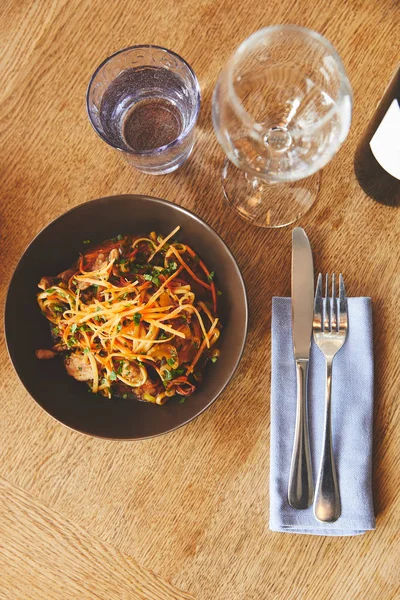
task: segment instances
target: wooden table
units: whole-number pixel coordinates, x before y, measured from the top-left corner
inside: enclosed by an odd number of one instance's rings
[[[0,598],[10,600],[128,599],[159,600],[251,600],[334,599],[389,600],[400,596],[399,492],[400,486],[399,370],[400,358],[398,306],[400,210],[377,204],[364,195],[353,174],[354,150],[395,68],[399,49],[399,6],[396,1],[278,0],[245,2],[202,0],[120,0],[116,2],[80,0],[3,1],[0,18],[1,62],[0,155],[1,189],[1,292],[4,297],[11,274],[25,246],[44,225],[74,205],[105,195],[137,192],[166,198],[197,212],[221,234],[237,258],[247,284],[251,310],[250,331],[246,351],[234,381],[216,403],[198,419],[168,436],[132,444],[94,440],[66,429],[43,412],[26,393],[9,363],[4,343],[1,347],[0,462]],[[317,271],[343,270],[350,295],[371,295],[374,302],[376,375],[374,453],[374,488],[377,530],[355,538],[324,538],[272,533],[268,530],[269,421],[271,296],[290,294],[290,228],[273,231],[255,229],[234,215],[223,201],[219,175],[223,156],[213,133],[210,115],[211,95],[219,70],[240,41],[265,24],[291,22],[317,29],[331,40],[343,58],[354,90],[355,109],[351,132],[341,151],[323,171],[323,184],[317,203],[299,224],[306,228],[313,246]],[[188,60],[199,77],[203,98],[196,150],[187,164],[174,174],[162,177],[144,176],[131,168],[93,133],[85,112],[85,91],[90,75],[100,61],[115,50],[137,43],[154,43],[174,49]]]

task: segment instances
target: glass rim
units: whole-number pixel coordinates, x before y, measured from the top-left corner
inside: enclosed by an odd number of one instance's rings
[[[227,80],[227,85],[232,105],[244,124],[250,128],[257,123],[244,107],[234,89],[233,82],[233,72],[238,60],[253,42],[262,38],[268,34],[280,31],[295,31],[315,40],[323,46],[332,54],[340,74],[340,84],[335,104],[340,103],[347,96],[349,96],[352,104],[352,89],[342,59],[330,41],[322,35],[315,31],[305,27],[289,24],[274,25],[263,28],[255,32],[248,37],[240,44],[229,58],[225,69]],[[327,113],[312,125],[305,127],[298,131],[289,131],[292,136],[302,135],[316,131],[325,125],[337,111],[337,106],[335,105],[329,109]]]
[[[197,120],[199,114],[201,101],[201,92],[198,79],[194,71],[187,61],[175,52],[164,47],[151,44],[140,44],[126,47],[115,52],[104,59],[97,67],[90,78],[86,93],[86,109],[89,120],[93,128],[99,137],[111,147],[122,152],[132,155],[139,156],[150,156],[159,154],[176,146],[188,135],[193,128]],[[163,51],[175,57],[180,62],[186,66],[193,78],[195,86],[196,102],[196,107],[187,125],[177,138],[165,145],[153,149],[137,152],[130,149],[125,149],[115,144],[113,144],[106,138],[93,121],[90,110],[89,103],[89,97],[92,86],[96,76],[103,67],[114,58],[119,55],[128,51],[141,49],[155,49]]]

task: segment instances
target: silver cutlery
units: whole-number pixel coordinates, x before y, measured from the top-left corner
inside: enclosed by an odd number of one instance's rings
[[[341,513],[340,495],[334,458],[332,441],[331,400],[332,384],[332,366],[334,357],[344,344],[347,336],[348,326],[348,311],[343,276],[339,274],[339,298],[336,294],[335,281],[335,274],[332,275],[332,294],[329,298],[329,277],[327,273],[325,283],[325,296],[323,296],[323,283],[322,274],[319,274],[317,283],[315,299],[313,327],[314,341],[325,357],[326,363],[326,386],[324,434],[321,463],[318,475],[314,508],[315,517],[321,522],[333,522],[337,520]]]
[[[303,229],[297,227],[293,229],[292,236],[292,327],[297,386],[297,399],[295,433],[288,489],[288,502],[295,509],[305,509],[312,504],[314,492],[310,451],[307,409],[307,392],[308,370],[313,320],[314,292],[314,279],[312,253],[308,238]]]

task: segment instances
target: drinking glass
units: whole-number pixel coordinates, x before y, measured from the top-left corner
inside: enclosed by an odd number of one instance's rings
[[[163,174],[172,172],[182,165],[191,153],[194,143],[194,128],[198,117],[200,105],[200,88],[195,74],[186,61],[173,52],[161,47],[149,45],[139,45],[120,50],[103,61],[93,74],[88,87],[86,101],[90,122],[100,137],[112,147],[121,151],[128,162],[140,171],[150,174]]]
[[[212,113],[216,135],[228,158],[222,169],[223,190],[227,201],[243,217],[257,225],[265,227],[281,227],[293,223],[309,209],[317,195],[320,183],[319,170],[329,162],[344,141],[350,128],[352,107],[352,91],[340,57],[328,40],[312,30],[290,25],[266,27],[253,34],[243,42],[230,58],[221,73],[214,91]]]

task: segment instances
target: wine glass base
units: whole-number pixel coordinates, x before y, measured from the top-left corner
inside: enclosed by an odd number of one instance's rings
[[[275,228],[287,226],[294,223],[309,210],[316,198],[320,187],[321,174],[317,173],[309,177],[295,182],[275,183],[268,183],[262,179],[258,179],[237,168],[230,160],[226,159],[222,171],[222,182],[225,198],[232,208],[241,216],[255,225],[266,228]]]

